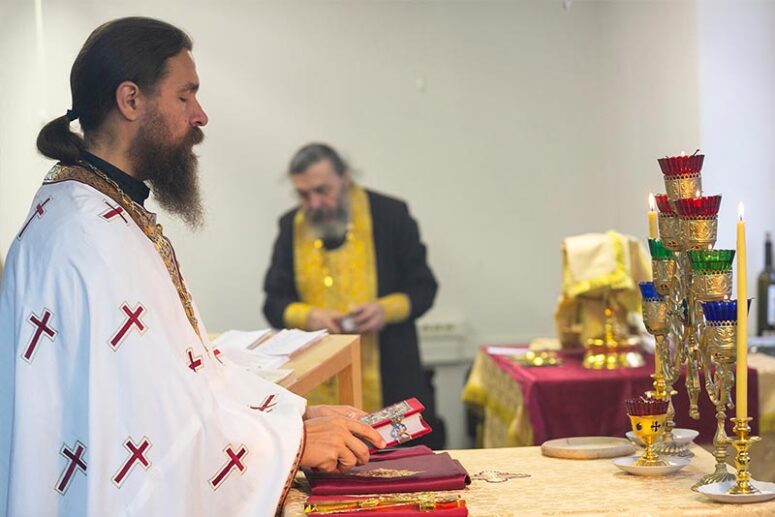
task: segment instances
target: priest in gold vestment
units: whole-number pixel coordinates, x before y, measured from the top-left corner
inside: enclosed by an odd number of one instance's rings
[[[426,258],[426,248],[420,240],[418,225],[411,215],[405,202],[365,189],[352,180],[348,166],[335,150],[328,145],[313,143],[301,148],[290,161],[289,174],[301,204],[282,216],[269,270],[266,275],[264,314],[273,326],[312,330],[325,328],[334,333],[356,333],[361,335],[364,408],[368,411],[411,397],[416,397],[427,407],[424,416],[435,430],[424,442],[434,447],[443,447],[443,424],[436,418],[433,389],[421,366],[415,321],[431,307],[437,291],[437,284]],[[310,395],[312,403],[331,403],[335,401],[336,387],[333,381]]]

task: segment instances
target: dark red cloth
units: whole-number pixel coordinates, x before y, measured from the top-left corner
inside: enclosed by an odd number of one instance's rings
[[[593,370],[582,367],[583,354],[563,353],[563,365],[555,367],[523,367],[506,356],[490,355],[492,359],[520,385],[533,430],[535,445],[550,439],[578,436],[622,436],[631,429],[624,403],[625,399],[639,396],[653,387],[650,375],[654,370],[653,355],[645,355],[646,365],[640,368],[625,368],[614,370]],[[689,402],[683,374],[673,387],[678,393],[673,399],[676,427],[695,429],[700,433],[696,441],[700,443],[711,443],[716,429],[715,409],[705,392],[704,377],[700,375],[702,390],[699,397],[700,420],[691,419],[688,412]],[[753,433],[758,435],[758,386],[756,369],[748,367],[748,409]],[[732,423],[727,421],[727,433],[731,434]],[[734,410],[728,410],[728,417],[734,416]],[[733,401],[735,395],[733,387],[732,392]]]
[[[419,446],[393,448],[384,450],[381,450],[371,453],[369,460],[370,462],[392,460],[407,457],[430,454],[433,454],[433,450],[424,445],[417,445]]]
[[[424,511],[408,509],[388,509],[377,511],[362,511],[340,512],[332,514],[327,514],[335,517],[339,516],[378,517],[403,517],[422,516],[427,515],[443,517],[468,517],[468,511],[466,507],[457,508],[439,509],[431,511]],[[308,497],[307,503],[312,503],[341,500],[343,496],[313,496]],[[315,515],[314,513],[309,515]]]
[[[450,457],[448,453],[436,453],[419,455],[397,459],[374,462],[352,468],[347,473],[326,473],[304,470],[313,495],[381,494],[388,493],[451,490],[461,490],[471,482],[467,472],[459,462]],[[404,475],[385,477],[361,475],[378,470],[410,471]]]

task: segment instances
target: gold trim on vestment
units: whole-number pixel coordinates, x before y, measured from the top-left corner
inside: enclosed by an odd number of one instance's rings
[[[304,210],[298,210],[293,221],[293,249],[295,282],[301,302],[290,304],[284,312],[285,324],[290,327],[306,328],[306,319],[312,307],[332,309],[347,315],[355,306],[377,301],[377,268],[370,206],[367,192],[357,184],[352,184],[348,192],[351,212],[351,223],[344,243],[335,249],[327,250],[306,221]],[[370,333],[361,336],[363,395],[363,407],[367,412],[382,408],[380,364],[378,334]],[[314,390],[307,397],[310,403],[329,404],[338,403],[338,392],[335,379]]]
[[[313,307],[310,304],[301,302],[293,302],[288,305],[284,311],[283,317],[285,324],[288,328],[306,328],[307,319]]]
[[[306,427],[304,427],[304,423],[302,420],[302,435],[300,444],[295,457],[293,466],[288,475],[275,511],[275,516],[280,516],[282,513],[285,501],[300,468],[300,463],[307,443],[306,440]]]
[[[171,242],[163,234],[162,224],[156,224],[156,215],[150,212],[129,198],[125,192],[111,179],[98,169],[87,162],[81,161],[76,165],[57,164],[49,172],[44,180],[44,185],[59,183],[65,181],[76,181],[89,186],[110,198],[124,209],[153,244],[163,261],[171,279],[178,293],[183,308],[192,327],[203,343],[193,305],[193,299],[186,287]]]
[[[385,324],[391,324],[403,322],[409,317],[411,310],[411,301],[407,295],[403,293],[395,293],[381,297],[378,301],[384,312]]]

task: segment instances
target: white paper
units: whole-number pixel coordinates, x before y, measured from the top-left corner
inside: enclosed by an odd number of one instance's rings
[[[292,369],[273,369],[269,370],[249,370],[266,380],[274,383],[278,383],[284,380],[290,376],[294,373]]]
[[[509,347],[489,346],[487,348],[487,352],[492,355],[496,355],[515,356],[524,355],[530,350],[526,347]]]
[[[245,369],[249,369],[270,370],[279,368],[289,361],[288,355],[269,355],[257,350],[252,350],[232,348],[219,348],[220,353],[219,357],[229,361]]]
[[[308,332],[297,329],[284,329],[258,346],[257,350],[269,355],[284,355],[288,356],[323,338],[328,333],[326,329],[312,332]]]
[[[254,347],[257,343],[271,332],[271,328],[252,331],[230,330],[223,333],[212,342],[222,352],[228,349],[248,349]]]

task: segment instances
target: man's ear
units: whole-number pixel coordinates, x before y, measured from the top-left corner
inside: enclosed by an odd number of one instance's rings
[[[143,97],[140,88],[136,83],[129,81],[124,81],[116,88],[116,103],[118,111],[124,118],[130,121],[137,120],[140,116],[142,108]]]

